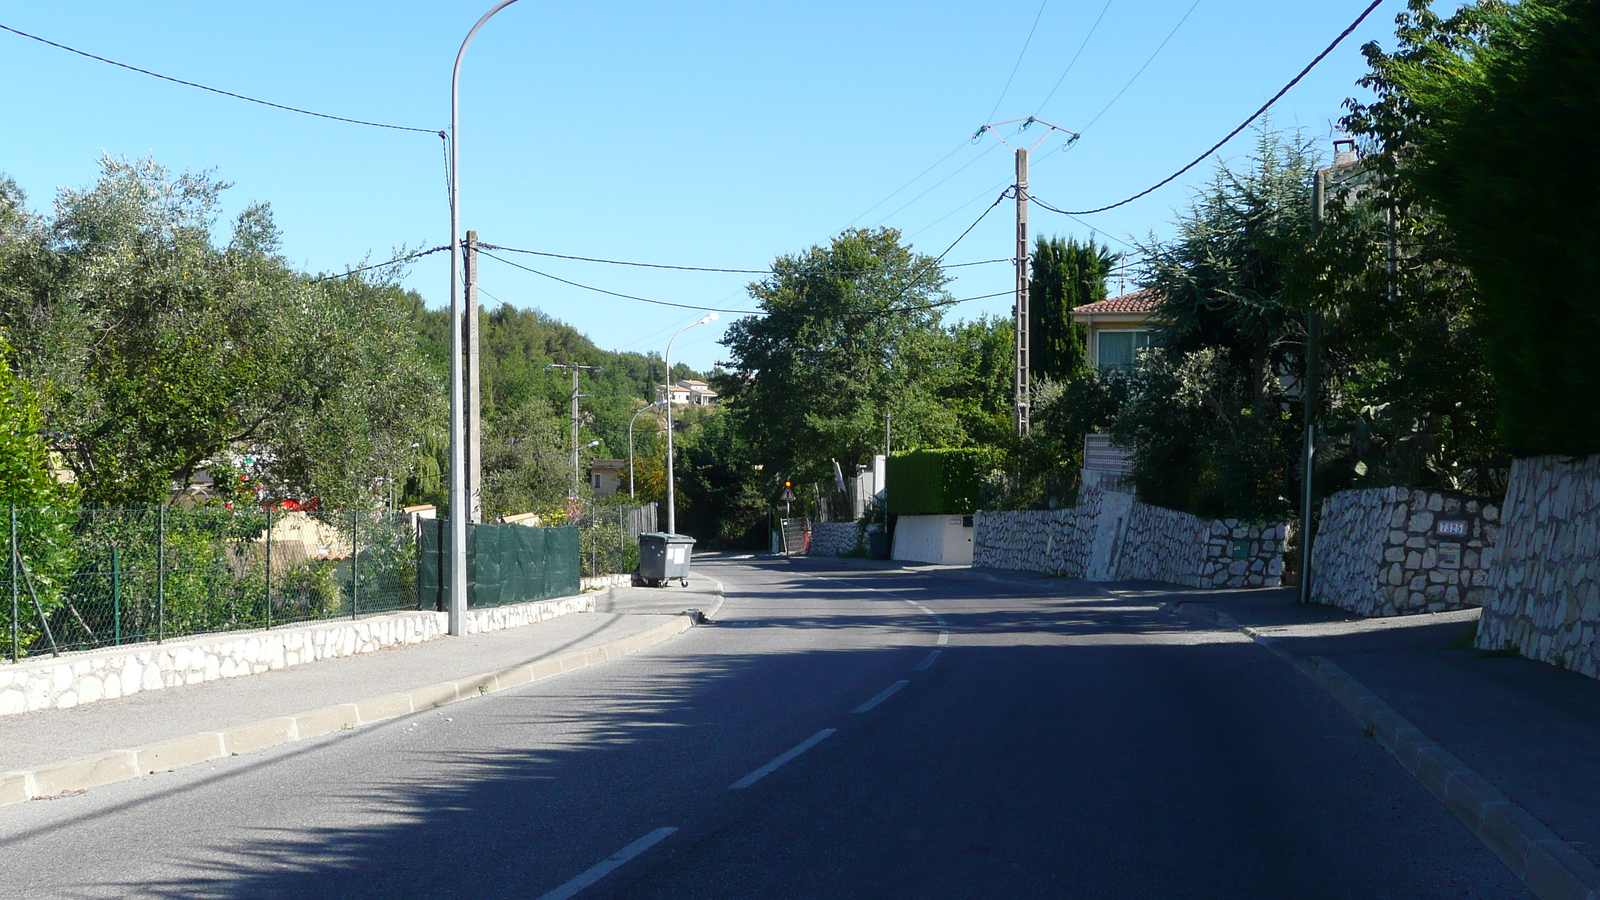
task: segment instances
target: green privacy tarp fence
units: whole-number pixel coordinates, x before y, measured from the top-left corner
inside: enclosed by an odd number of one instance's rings
[[[580,594],[579,530],[576,526],[536,527],[517,525],[468,524],[467,548],[468,608],[483,608]],[[447,610],[449,569],[446,520],[423,520],[420,524],[418,562],[418,609]]]

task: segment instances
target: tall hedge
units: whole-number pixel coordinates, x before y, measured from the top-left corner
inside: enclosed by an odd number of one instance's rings
[[[977,509],[980,484],[988,472],[1004,464],[1004,453],[991,448],[952,448],[919,450],[891,456],[887,469],[888,512],[897,515],[969,514]]]
[[[1373,80],[1391,76],[1408,94],[1417,111],[1408,143],[1415,148],[1415,177],[1425,202],[1440,212],[1455,233],[1461,256],[1479,280],[1484,299],[1482,325],[1502,407],[1501,434],[1514,453],[1586,455],[1600,450],[1600,268],[1600,178],[1600,0],[1528,0],[1514,5],[1480,2],[1457,14],[1474,28],[1463,41],[1459,25],[1426,17],[1426,4],[1413,0],[1412,15],[1420,22],[1408,52],[1387,60]]]

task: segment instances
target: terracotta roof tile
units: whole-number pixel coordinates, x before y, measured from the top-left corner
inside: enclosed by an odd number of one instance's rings
[[[1142,289],[1130,293],[1098,302],[1077,307],[1072,310],[1073,313],[1099,314],[1106,313],[1150,313],[1155,311],[1160,301],[1151,289]]]

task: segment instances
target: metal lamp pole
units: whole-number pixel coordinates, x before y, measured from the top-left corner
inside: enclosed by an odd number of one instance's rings
[[[629,449],[629,485],[630,499],[635,499],[634,464],[634,424],[639,415],[648,410],[665,404],[667,400],[653,402],[637,411],[630,420],[628,445]]]
[[[460,237],[459,170],[459,78],[463,57],[475,34],[494,15],[518,0],[503,0],[482,16],[468,33],[457,54],[452,73],[449,185],[450,207],[450,305],[451,325],[450,426],[449,553],[448,634],[464,635],[467,592],[466,552],[467,522],[470,512],[466,486],[463,370],[464,366]]]
[[[677,337],[690,328],[717,320],[719,316],[717,312],[710,313],[679,330],[668,343],[664,357],[666,371],[667,449],[666,469],[667,475],[667,533],[676,535],[675,520],[675,494],[673,448],[673,420],[671,398],[672,386],[671,379],[670,354],[671,348]]]

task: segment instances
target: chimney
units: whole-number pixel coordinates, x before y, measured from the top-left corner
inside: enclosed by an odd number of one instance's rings
[[[1334,151],[1334,166],[1342,166],[1352,164],[1358,160],[1354,139],[1339,139],[1333,141]]]

